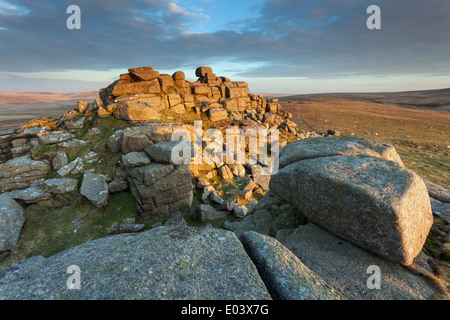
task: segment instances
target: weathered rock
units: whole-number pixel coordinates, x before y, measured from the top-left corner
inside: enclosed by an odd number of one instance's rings
[[[78,190],[78,180],[76,179],[64,178],[60,178],[58,179],[52,179],[44,180],[42,184],[42,188],[45,192],[53,194],[63,194],[71,192]]]
[[[224,165],[217,169],[217,171],[219,176],[223,178],[225,180],[232,180],[233,178],[233,174],[227,165]]]
[[[289,144],[280,150],[279,159],[279,169],[283,168],[290,164],[303,160],[308,159],[341,155],[368,155],[394,161],[401,165],[404,165],[398,154],[393,146],[369,139],[357,137],[317,137],[313,138],[300,140]]]
[[[170,141],[168,142],[161,142],[154,144],[150,145],[145,148],[145,152],[150,156],[152,160],[162,163],[172,163],[177,162],[176,158],[172,159],[172,155],[176,155],[176,150],[181,150],[181,141]],[[193,146],[189,142],[190,153],[188,159],[190,160],[193,153]],[[184,155],[181,151],[178,155],[180,157]]]
[[[107,141],[105,146],[107,150],[113,153],[117,153],[120,152],[121,148],[122,141],[123,135],[124,130],[120,129],[121,130],[118,130],[113,134],[111,136]]]
[[[25,220],[23,209],[13,198],[11,193],[2,193],[0,196],[0,252],[9,251],[13,250],[16,245],[23,225]]]
[[[428,192],[430,196],[431,197],[443,203],[447,203],[450,204],[450,190],[445,189],[445,188],[426,179],[423,179],[426,185]]]
[[[431,199],[431,205],[433,214],[434,214],[442,218],[449,223],[450,223],[450,204],[448,203],[443,203],[432,198]]]
[[[187,227],[187,224],[183,217],[182,213],[181,212],[177,212],[173,214],[162,224],[166,227],[173,227],[178,226]]]
[[[433,222],[428,194],[423,180],[413,172],[395,162],[375,157],[363,155],[325,157],[300,161],[283,168],[271,178],[270,188],[273,193],[301,210],[307,218],[336,235],[341,237],[358,246],[404,265],[409,265],[421,250]]]
[[[432,285],[422,276],[410,271],[406,268],[363,250],[311,223],[292,230],[285,229],[278,232],[276,238],[302,261],[308,268],[349,299],[354,300],[397,300],[430,299],[436,292]],[[370,279],[374,272],[369,270],[369,266],[378,266],[380,273],[380,289],[370,289],[367,283],[374,284]]]
[[[113,180],[108,184],[108,188],[110,193],[116,193],[124,191],[128,189],[129,185],[126,176],[124,177],[115,176]]]
[[[83,140],[75,139],[73,139],[71,140],[59,143],[58,146],[59,147],[69,149],[74,149],[82,147],[86,145],[87,143]]]
[[[75,137],[76,136],[72,133],[67,132],[63,131],[47,131],[43,132],[39,132],[37,135],[38,140],[40,144],[54,144],[63,142],[63,141],[71,139]]]
[[[215,122],[216,121],[220,121],[228,119],[228,114],[227,110],[221,108],[215,107],[213,107],[208,110],[208,116],[210,120],[211,121]]]
[[[194,300],[214,299],[219,300],[263,300],[271,298],[253,263],[248,256],[239,240],[229,231],[207,228],[161,227],[137,234],[122,234],[91,241],[48,258],[36,257],[24,261],[13,267],[1,271],[0,284],[0,297],[5,300],[30,299],[93,300],[179,300],[183,299]],[[67,288],[68,266],[77,264],[81,271],[81,290],[71,290]]]
[[[270,189],[270,182],[272,175],[268,174],[269,170],[268,169],[264,169],[259,165],[254,165],[250,167],[252,172],[253,181],[264,190],[266,191]]]
[[[80,173],[82,173],[84,169],[84,165],[83,160],[80,156],[73,161],[64,166],[58,170],[57,171],[58,176],[60,177],[64,177],[70,175],[74,175]]]
[[[127,96],[135,94],[159,94],[161,91],[161,87],[158,79],[152,79],[154,80],[138,82],[130,83],[116,84],[111,94],[113,97]]]
[[[247,231],[240,238],[247,252],[252,260],[255,264],[272,297],[279,300],[340,300],[345,299],[338,291],[331,287],[322,279],[307,267],[290,251],[274,238],[259,234],[253,231]]]
[[[13,199],[24,202],[24,203],[29,204],[49,199],[51,196],[50,194],[37,187],[28,187],[30,188],[19,190],[15,190],[11,192]]]
[[[138,167],[150,164],[152,160],[150,160],[145,152],[131,152],[125,155],[122,155],[122,162],[125,166],[132,167]]]
[[[151,107],[145,104],[133,102],[126,103],[122,103],[118,104],[116,108],[114,108],[113,114],[116,119],[132,121],[142,121],[159,120],[161,119],[161,115],[158,111]]]
[[[68,130],[79,130],[83,128],[86,122],[87,118],[85,117],[70,117],[72,118],[68,118],[64,119],[64,124]]]
[[[144,151],[145,148],[151,144],[155,144],[161,142],[167,142],[171,141],[172,135],[176,130],[185,130],[191,134],[193,138],[193,126],[170,123],[153,123],[148,125],[136,127],[130,127],[124,130],[121,139],[121,151],[125,154],[134,151]]]
[[[49,162],[33,160],[27,155],[21,157],[15,158],[4,163],[0,164],[0,186],[4,192],[13,190],[29,188],[31,182],[45,176],[51,168]]]
[[[80,189],[80,193],[84,196],[93,204],[98,208],[101,208],[107,205],[109,198],[109,191],[105,176],[100,174],[96,174],[92,172],[86,172],[83,177],[83,181]]]
[[[136,81],[149,81],[155,79],[159,77],[159,73],[158,71],[154,71],[152,67],[146,66],[145,67],[133,68],[128,69],[130,77]]]
[[[233,208],[233,214],[238,218],[245,218],[243,217],[247,216],[248,210],[245,205],[241,204],[235,204]]]
[[[196,207],[196,216],[198,220],[203,222],[218,219],[226,216],[230,214],[230,212],[228,211],[219,211],[217,210],[213,207],[209,205],[205,204],[201,204]]]
[[[58,170],[68,164],[69,160],[69,159],[66,152],[62,150],[60,151],[58,151],[56,156],[55,157],[52,161],[52,165],[54,170]]]

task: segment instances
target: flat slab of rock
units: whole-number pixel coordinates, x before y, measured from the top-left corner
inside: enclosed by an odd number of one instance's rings
[[[153,160],[160,163],[174,163],[179,164],[178,159],[182,158],[183,155],[181,151],[184,147],[180,141],[169,141],[167,142],[161,142],[154,144],[150,145],[145,148],[145,151],[151,158]],[[188,159],[190,160],[193,152],[193,146],[189,142],[189,145],[185,145],[190,152]],[[179,151],[178,153],[175,151]]]
[[[44,132],[37,133],[37,137],[40,144],[54,144],[63,142],[63,141],[71,139],[75,137],[76,136],[72,133],[67,132],[63,131],[48,131]]]
[[[0,271],[0,298],[7,300],[51,300],[55,299],[72,300],[221,300],[267,300],[271,298],[253,263],[234,234],[228,231],[210,228],[190,228],[181,226],[167,227],[162,226],[142,233],[116,235],[88,242],[48,258],[36,257],[24,261],[13,267]],[[67,283],[69,276],[67,270],[72,264],[80,267],[81,277],[80,290],[68,290]]]
[[[443,203],[447,203],[450,204],[450,190],[446,189],[445,188],[426,179],[424,179],[424,181],[427,187],[430,197],[431,197]]]
[[[364,138],[356,137],[315,137],[296,141],[285,146],[284,148],[280,150],[279,161],[279,169],[283,168],[290,164],[303,160],[308,159],[341,155],[368,155],[394,161],[403,166],[403,163],[395,148],[391,145]]]
[[[23,209],[13,198],[11,193],[2,193],[0,196],[0,252],[9,251],[13,250],[16,245],[23,225],[25,221],[24,213]]]
[[[15,200],[23,201],[25,203],[30,204],[49,199],[52,195],[42,190],[41,188],[32,186],[32,187],[26,189],[10,191],[12,195]]]
[[[423,300],[431,299],[436,292],[432,285],[422,276],[418,275],[404,267],[363,250],[332,234],[312,223],[309,223],[294,230],[282,230],[278,232],[276,238],[291,251],[312,271],[334,288],[338,290],[350,300]],[[378,266],[380,271],[380,289],[370,289],[367,284],[373,282],[369,279],[374,273],[368,271],[369,266]]]
[[[196,216],[198,220],[203,222],[218,219],[226,216],[230,214],[230,212],[228,211],[219,211],[217,210],[213,207],[209,205],[205,204],[201,204],[196,207]]]
[[[274,299],[281,300],[340,300],[345,298],[340,293],[331,287],[323,280],[302,263],[295,255],[274,238],[251,231],[247,231],[240,238],[247,252],[256,266],[269,291]]]
[[[424,182],[418,175],[395,162],[375,157],[363,155],[325,157],[300,161],[285,167],[271,178],[270,188],[273,193],[299,209],[307,218],[336,235],[358,246],[404,265],[409,265],[422,249],[433,222],[429,196]]]
[[[54,194],[63,194],[71,192],[78,190],[78,180],[76,179],[64,178],[61,178],[57,179],[50,179],[43,181],[42,186],[41,184],[42,189],[49,193]]]

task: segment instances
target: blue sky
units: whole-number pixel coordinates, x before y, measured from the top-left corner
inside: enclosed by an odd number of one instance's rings
[[[162,73],[170,73],[180,70],[184,71],[190,80],[196,80],[194,70],[201,65],[211,66],[216,74],[249,82],[252,92],[284,93],[401,91],[450,87],[450,43],[448,33],[450,29],[450,0],[267,0],[263,1],[243,0],[160,0],[58,0],[0,0],[0,91],[33,91],[76,92],[97,90],[108,85],[129,67],[150,66]],[[382,30],[367,30],[367,7],[373,4],[380,6]],[[81,30],[67,30],[67,7],[74,4],[81,8]]]

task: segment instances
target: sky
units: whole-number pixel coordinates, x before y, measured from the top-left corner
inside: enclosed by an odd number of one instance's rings
[[[368,92],[399,91],[450,88],[450,0],[183,0],[0,0],[0,91],[26,91],[73,92],[94,91],[107,86],[132,67],[150,66],[162,73],[170,73],[183,70],[189,80],[196,81],[195,70],[197,66],[211,66],[217,76],[225,76],[235,81],[247,81],[253,93],[273,93]],[[366,23],[371,16],[366,9],[371,5],[379,6],[381,13],[381,29],[369,30]],[[66,22],[71,15],[66,9],[72,4],[80,7],[80,29],[68,29]]]

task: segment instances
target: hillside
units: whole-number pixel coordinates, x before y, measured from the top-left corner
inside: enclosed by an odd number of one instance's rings
[[[75,108],[78,100],[92,100],[98,98],[98,91],[72,94],[43,92],[0,92],[0,130],[4,130],[17,127],[31,120],[46,117],[57,117],[61,116],[71,109]]]
[[[450,144],[450,114],[446,110],[450,102],[450,89],[444,90],[422,91],[416,93],[416,95],[426,97],[409,102],[409,108],[380,103],[383,101],[396,101],[406,106],[407,100],[401,97],[407,97],[407,93],[373,94],[331,94],[299,95],[279,98],[280,102],[286,110],[293,114],[293,121],[297,123],[299,128],[305,131],[314,131],[325,134],[329,129],[339,130],[342,136],[359,136],[382,141],[395,146],[408,167],[434,182],[450,187],[450,164],[449,160]],[[422,107],[432,100],[439,101],[440,107],[430,109]]]

